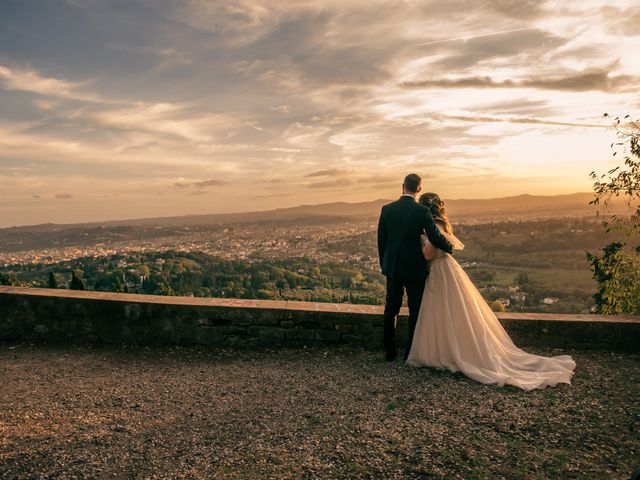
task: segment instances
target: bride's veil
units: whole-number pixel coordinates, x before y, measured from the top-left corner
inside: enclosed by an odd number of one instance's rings
[[[464,245],[455,235],[448,233],[445,232],[441,229],[440,229],[443,236],[451,243],[454,250],[463,250],[465,246]]]

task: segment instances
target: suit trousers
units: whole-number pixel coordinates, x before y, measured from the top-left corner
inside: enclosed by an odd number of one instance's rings
[[[420,279],[403,279],[387,277],[387,285],[386,302],[384,312],[384,336],[383,341],[386,355],[395,357],[397,353],[396,348],[396,320],[401,308],[405,289],[407,294],[407,302],[409,310],[408,337],[404,358],[406,359],[409,353],[411,346],[425,286],[426,278]]]

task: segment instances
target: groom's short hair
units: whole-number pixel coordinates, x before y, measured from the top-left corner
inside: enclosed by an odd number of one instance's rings
[[[409,192],[414,193],[418,192],[420,186],[422,181],[420,176],[414,173],[411,173],[405,177],[404,182],[405,189]]]

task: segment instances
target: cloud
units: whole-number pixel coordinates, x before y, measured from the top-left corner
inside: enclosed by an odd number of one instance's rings
[[[220,180],[210,179],[212,180],[209,180],[194,182],[193,185],[196,188],[203,188],[215,186],[221,186],[225,184],[226,183]]]
[[[544,115],[549,116],[558,114],[558,109],[551,104],[547,99],[529,99],[523,96],[503,100],[484,102],[480,102],[469,105],[468,111],[483,112],[486,114],[501,115],[530,115],[535,114],[538,116]]]
[[[297,147],[307,149],[316,147],[316,148],[326,143],[327,135],[331,133],[331,127],[327,125],[308,124],[304,124],[301,122],[296,122],[291,125],[283,132],[282,137],[284,141]]]
[[[212,187],[217,187],[222,186],[226,184],[223,180],[211,179],[209,180],[198,181],[192,182],[178,182],[174,183],[173,187],[179,189],[193,188],[198,190],[205,189]]]
[[[400,179],[394,177],[396,176],[388,175],[375,175],[356,180],[358,184],[359,183],[366,183],[376,185],[388,185],[390,184],[395,185],[399,185],[403,181]],[[430,177],[428,174],[428,176],[422,175],[423,179]]]
[[[309,173],[303,176],[308,177],[316,177],[333,176],[346,175],[350,173],[350,170],[337,168],[333,168],[335,169],[320,170]]]
[[[11,90],[29,92],[47,96],[57,97],[91,102],[104,103],[105,100],[93,95],[84,93],[79,90],[86,84],[50,77],[47,77],[42,75],[34,69],[29,69],[11,68],[5,65],[0,64],[0,86],[7,90]]]
[[[460,37],[456,37],[438,40],[434,40],[427,42],[421,43],[414,46],[421,47],[440,44],[443,43],[454,42],[479,38],[491,36],[497,36],[515,32],[519,32],[531,30],[537,30],[532,27],[526,27],[524,28],[520,28],[508,30],[500,31],[496,31],[484,33],[471,34],[466,36]]]
[[[621,33],[628,36],[640,36],[640,8],[638,6],[626,9],[622,9],[617,7],[608,5],[601,8],[601,10],[605,19],[607,22],[608,31],[613,34],[619,34]]]
[[[429,63],[429,69],[438,72],[462,71],[492,62],[498,62],[503,58],[518,59],[519,62],[533,61],[545,52],[552,51],[567,43],[568,39],[541,29],[528,29],[524,30],[517,29],[513,31],[498,35],[473,37],[467,40],[462,39],[458,42],[445,43],[416,48],[427,50],[433,49],[442,54],[441,58]]]
[[[87,8],[95,6],[100,4],[101,0],[63,0],[69,5],[78,8]]]
[[[37,194],[32,194],[32,198],[39,199],[41,198],[41,196]]]
[[[637,89],[640,85],[640,76],[624,75],[614,75],[610,76],[608,72],[601,71],[565,76],[546,78],[538,78],[525,81],[525,85],[537,88],[564,91],[596,91],[596,90],[608,92],[633,91]]]
[[[127,130],[134,130],[173,135],[192,141],[203,142],[213,141],[213,133],[222,128],[239,127],[239,122],[229,114],[218,114],[194,111],[189,105],[165,102],[151,104],[142,102],[136,103],[122,108],[114,109],[87,110],[85,109],[79,110],[72,114],[71,118],[87,119],[103,126]]]
[[[19,28],[15,26],[11,25],[5,23],[3,26],[7,29],[18,34],[26,37],[33,38],[39,40],[41,40],[42,37],[32,32]]]
[[[314,189],[324,189],[337,188],[349,186],[353,185],[353,180],[344,178],[340,179],[327,181],[312,183],[305,185],[309,188]]]
[[[405,88],[443,88],[447,89],[468,88],[529,88],[551,90],[580,92],[587,91],[620,92],[637,90],[640,85],[640,76],[624,75],[611,75],[605,71],[587,71],[565,75],[534,77],[517,80],[496,80],[488,76],[476,76],[456,78],[446,78],[429,80],[407,81],[400,84]]]
[[[510,117],[506,116],[500,117],[478,116],[452,115],[443,115],[442,118],[450,119],[464,122],[479,123],[503,123],[522,124],[541,125],[560,126],[604,129],[610,127],[605,124],[556,121],[549,119],[540,119],[524,117]]]
[[[55,194],[55,198],[65,200],[73,198],[73,197],[71,194],[67,193],[57,193],[59,194]]]
[[[493,0],[487,3],[489,8],[507,17],[522,20],[529,20],[544,17],[548,12],[546,8],[546,1],[542,0]]]
[[[80,85],[58,79],[43,77],[33,70],[23,69],[25,70],[16,69],[12,69],[0,64],[0,75],[4,88],[11,90],[16,90],[27,91],[46,95],[65,96],[73,96],[73,91]]]
[[[6,31],[0,50],[0,188],[20,222],[37,216],[17,208],[23,200],[42,219],[55,218],[56,202],[34,202],[30,194],[64,189],[80,199],[86,215],[154,215],[153,209],[185,213],[198,210],[256,209],[255,202],[239,199],[229,208],[228,193],[231,184],[249,183],[262,208],[347,199],[366,198],[357,190],[395,191],[405,172],[435,173],[434,188],[458,184],[460,194],[486,196],[518,187],[491,180],[493,171],[524,177],[539,170],[538,165],[551,161],[558,176],[578,178],[577,157],[587,169],[609,157],[607,134],[599,115],[606,111],[624,115],[637,101],[637,4],[624,0],[606,7],[602,0],[563,3],[532,0],[424,0],[414,1],[300,0],[295,2],[182,0],[162,2],[162,8],[148,10],[149,0],[116,3],[97,0],[68,0],[84,8],[70,8],[62,3],[43,2],[37,16],[22,14],[17,3],[1,21],[38,34],[40,40]],[[492,166],[486,181],[475,183],[472,176]],[[52,19],[46,26],[36,18]]]
[[[245,76],[295,92],[347,85],[375,85],[392,77],[391,64],[401,50],[411,48],[400,33],[406,20],[405,14],[394,3],[376,2],[375,8],[363,8],[358,3],[330,1],[320,3],[307,1],[296,2],[242,1],[232,3],[192,0],[172,9],[168,14],[171,19],[187,25],[199,33],[207,32],[214,41],[236,56],[235,71]],[[418,9],[405,5],[405,9]],[[283,105],[292,105],[286,100]]]
[[[43,99],[37,99],[33,101],[33,104],[37,107],[42,110],[49,110],[57,106],[59,104],[56,102],[51,100]]]
[[[268,107],[272,110],[277,111],[284,114],[290,114],[291,112],[291,106],[289,105],[277,105],[279,106]]]

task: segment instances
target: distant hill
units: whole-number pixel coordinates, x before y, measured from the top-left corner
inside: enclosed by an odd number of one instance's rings
[[[241,213],[179,216],[117,221],[101,223],[106,226],[125,225],[188,225],[253,223],[262,222],[302,220],[311,217],[324,217],[333,218],[337,220],[358,217],[368,218],[378,215],[382,206],[391,200],[380,200],[358,203],[339,202],[314,205],[306,205],[272,210]]]
[[[308,205],[264,211],[227,214],[214,214],[161,217],[76,224],[45,224],[30,226],[5,228],[0,230],[16,230],[38,232],[71,228],[119,227],[130,226],[139,227],[160,226],[164,227],[241,224],[273,222],[296,222],[315,221],[323,223],[353,219],[375,219],[379,214],[381,207],[392,200],[378,199],[373,201],[357,203],[338,202],[314,205]],[[595,211],[588,203],[594,197],[591,192],[549,196],[527,195],[490,199],[458,199],[445,201],[450,216],[454,222],[487,221],[519,219],[550,218],[593,215]],[[615,210],[620,213],[625,210],[619,205]]]
[[[378,199],[373,201],[357,203],[339,202],[315,205],[306,205],[259,212],[163,217],[76,224],[46,224],[0,229],[0,252],[33,251],[73,246],[84,247],[137,243],[150,244],[164,239],[171,244],[181,241],[197,240],[230,227],[235,228],[258,228],[264,231],[277,227],[293,231],[303,226],[321,227],[349,223],[369,224],[373,227],[376,223],[381,207],[391,200]],[[493,199],[462,199],[445,201],[451,220],[458,224],[476,224],[503,221],[539,220],[570,217],[577,218],[594,216],[594,208],[588,204],[592,197],[592,193],[577,193],[568,195],[548,196],[523,195]],[[617,213],[623,212],[622,208],[617,208]]]
[[[447,209],[453,220],[489,219],[510,218],[537,218],[593,215],[596,210],[588,204],[593,198],[593,194],[589,192],[562,195],[544,196],[523,194],[516,196],[491,199],[465,199],[445,200]],[[242,213],[178,216],[116,221],[98,224],[106,226],[190,225],[227,224],[304,220],[310,217],[326,217],[325,219],[373,218],[378,216],[383,205],[393,200],[390,199],[379,199],[371,201],[356,203],[340,202],[312,205],[307,205],[264,211]],[[623,211],[618,205],[617,212]]]
[[[589,192],[550,196],[539,196],[526,194],[510,197],[491,199],[464,199],[445,201],[450,216],[467,218],[475,215],[497,217],[503,216],[508,217],[527,217],[578,216],[595,214],[595,208],[588,203],[593,199],[593,194]]]

